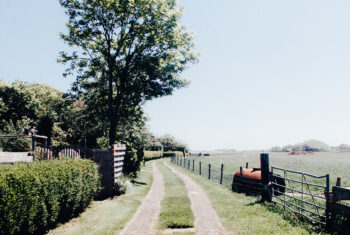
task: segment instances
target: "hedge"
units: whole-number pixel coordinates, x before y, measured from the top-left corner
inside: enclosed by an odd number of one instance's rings
[[[159,151],[144,151],[144,157],[145,161],[153,160],[165,157],[170,157],[174,156],[183,157],[183,152],[179,151],[169,151],[165,152]]]
[[[100,189],[100,178],[98,174],[98,165],[89,160],[75,159],[64,159],[26,163],[4,164],[0,164],[0,234],[43,234],[58,224],[66,221],[82,212],[91,202],[96,194]]]
[[[163,157],[171,157],[175,156],[178,157],[182,157],[184,156],[183,152],[179,151],[168,151],[163,153]]]
[[[163,156],[163,152],[161,151],[144,151],[144,157],[145,161],[156,159],[162,158]]]

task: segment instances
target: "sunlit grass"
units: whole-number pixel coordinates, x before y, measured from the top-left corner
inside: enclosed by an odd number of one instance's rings
[[[228,233],[233,234],[309,234],[315,233],[303,225],[299,224],[297,220],[292,221],[284,219],[283,215],[274,212],[264,204],[258,203],[258,198],[254,197],[249,197],[243,194],[238,194],[233,192],[227,188],[214,183],[200,176],[196,173],[194,174],[186,169],[180,167],[176,167],[181,171],[187,174],[200,185],[207,195]]]
[[[107,199],[103,201],[94,201],[89,209],[88,209],[78,217],[49,232],[49,234],[69,234],[73,235],[80,234],[78,235],[93,234],[99,235],[110,234],[116,234],[121,231],[126,224],[132,217],[141,203],[143,198],[145,197],[151,186],[152,182],[152,168],[151,163],[147,163],[145,167],[144,166],[132,189],[127,194],[113,200]]]
[[[163,176],[165,184],[165,196],[161,203],[161,209],[159,219],[159,226],[161,229],[172,228],[188,228],[194,226],[194,216],[191,209],[191,203],[184,182],[173,173],[168,168],[163,165],[163,161],[158,161],[157,167],[159,168]]]

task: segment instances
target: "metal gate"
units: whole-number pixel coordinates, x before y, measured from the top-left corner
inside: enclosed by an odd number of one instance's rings
[[[316,224],[325,225],[329,218],[329,211],[328,207],[329,195],[329,174],[318,176],[307,173],[275,167],[271,168],[272,179],[276,179],[271,182],[272,187],[272,201],[282,206],[284,210],[288,210],[292,212],[296,215],[302,218],[305,218]],[[283,180],[285,185],[282,184]]]

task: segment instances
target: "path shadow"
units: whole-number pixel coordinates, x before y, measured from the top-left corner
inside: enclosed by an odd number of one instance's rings
[[[133,184],[138,185],[146,185],[148,184],[143,182],[137,181],[132,181]]]

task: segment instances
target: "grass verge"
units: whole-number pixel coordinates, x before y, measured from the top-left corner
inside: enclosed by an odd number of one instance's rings
[[[306,228],[301,226],[297,223],[293,223],[283,218],[283,215],[270,211],[268,207],[263,204],[257,203],[257,198],[253,197],[249,197],[243,194],[235,193],[225,187],[209,181],[201,176],[194,174],[187,170],[172,164],[178,170],[186,174],[199,184],[207,195],[223,224],[227,232],[231,234],[312,234],[313,232]]]
[[[157,166],[161,172],[163,176],[165,184],[165,196],[161,203],[161,209],[159,219],[159,225],[160,229],[173,228],[188,228],[194,226],[194,216],[191,209],[191,203],[184,182],[173,173],[171,172],[169,168],[165,167],[162,160],[157,162]]]
[[[148,192],[151,186],[153,178],[152,177],[152,167],[151,163],[146,163],[146,166],[142,168],[142,170],[138,178],[133,185],[132,189],[127,194],[112,200],[108,199],[103,201],[94,201],[91,206],[83,213],[79,217],[72,220],[49,232],[49,234],[66,234],[70,235],[85,234],[116,234],[121,231],[126,224],[132,217]]]

